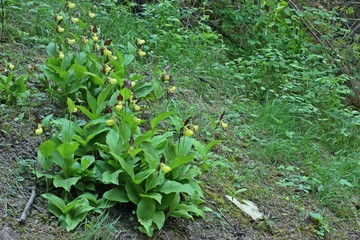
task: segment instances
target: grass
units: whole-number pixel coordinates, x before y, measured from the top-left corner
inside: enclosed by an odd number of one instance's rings
[[[292,208],[286,213],[305,217],[309,211],[315,211],[325,216],[324,221],[332,222],[331,227],[336,229],[339,222],[345,222],[350,228],[359,230],[360,154],[359,125],[353,117],[343,117],[351,110],[337,109],[346,112],[338,114],[330,109],[326,109],[330,114],[306,116],[293,111],[297,104],[278,98],[274,99],[266,97],[260,100],[245,89],[248,83],[238,82],[242,75],[238,75],[246,66],[227,57],[226,47],[222,41],[222,37],[205,26],[206,21],[188,26],[174,19],[185,19],[187,23],[192,21],[191,15],[179,13],[176,7],[165,7],[170,1],[164,1],[163,5],[149,5],[147,13],[141,18],[132,14],[122,6],[100,7],[97,19],[102,33],[107,37],[113,39],[113,44],[126,52],[128,43],[139,37],[146,39],[148,58],[142,62],[132,67],[131,71],[143,73],[148,78],[157,78],[167,64],[180,89],[177,97],[169,102],[168,107],[189,116],[199,115],[198,119],[201,130],[201,136],[205,141],[215,135],[225,141],[214,152],[210,160],[211,166],[205,176],[207,180],[206,184],[224,187],[220,193],[233,193],[242,188],[247,188],[245,192],[237,196],[244,198],[254,199],[261,204],[271,199],[280,203],[266,203],[278,208],[287,207]],[[28,48],[34,47],[33,58],[45,53],[44,48],[54,26],[50,24],[58,5],[50,1],[32,1],[29,13],[18,14],[22,3],[8,0],[5,34],[7,42],[15,41],[23,47]],[[101,231],[105,225],[113,224],[106,214],[101,216],[85,224],[85,230],[72,236],[78,238],[99,236],[97,231]],[[17,65],[22,65],[20,72],[28,72],[24,64],[33,62],[21,54],[16,54],[3,50],[5,56],[10,56]],[[216,120],[226,110],[225,120],[231,125],[224,133],[221,129],[214,129],[210,119]],[[270,74],[259,67],[255,78],[270,82],[281,81],[281,76]],[[38,71],[31,73],[31,83],[36,82]],[[83,11],[91,6],[90,2],[84,2]],[[40,94],[40,90],[33,88],[31,94]],[[275,227],[270,224],[266,229]],[[7,113],[2,107],[1,112]],[[12,16],[22,16],[17,19]]]

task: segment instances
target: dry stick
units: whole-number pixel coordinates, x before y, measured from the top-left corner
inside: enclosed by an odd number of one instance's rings
[[[33,202],[35,198],[36,194],[36,188],[35,186],[31,188],[31,195],[27,203],[19,220],[20,223],[24,223],[27,217],[27,213]]]
[[[314,31],[316,31],[321,37],[322,33],[311,23],[312,22],[305,17],[306,21],[302,18],[298,12],[302,11],[297,7],[297,5],[295,3],[290,0],[288,0],[286,1],[290,3],[290,6],[296,10],[295,12],[302,22],[311,33],[316,39],[317,41],[325,47],[327,45],[340,60],[342,65],[342,67],[340,67],[340,70],[345,74],[350,75],[350,73],[347,66],[342,59],[342,58],[339,54],[334,48],[329,41],[325,39],[326,44],[319,38]],[[352,89],[354,89],[356,88],[350,79],[349,83]],[[354,90],[354,93],[358,99],[359,101],[360,99],[360,95]],[[310,24],[311,26],[311,27],[309,26]]]

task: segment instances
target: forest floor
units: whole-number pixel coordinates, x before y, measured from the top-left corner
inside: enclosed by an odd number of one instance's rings
[[[211,172],[202,176],[204,183],[203,187],[206,198],[206,205],[214,211],[206,214],[206,219],[197,219],[193,221],[174,219],[167,221],[163,229],[155,233],[153,239],[274,239],[360,239],[359,219],[349,219],[345,220],[338,217],[330,210],[325,208],[309,193],[281,187],[276,183],[288,173],[274,166],[265,163],[255,162],[247,157],[245,148],[239,144],[238,156],[232,160],[233,168],[220,174]],[[46,98],[46,94],[37,89],[39,67],[43,62],[43,58],[30,46],[11,44],[0,44],[0,53],[7,54],[11,51],[13,58],[18,58],[18,63],[24,66],[31,72],[29,82],[32,94],[30,105],[7,106],[1,105],[0,114],[0,240],[19,239],[149,239],[137,230],[138,225],[132,206],[124,205],[112,209],[109,213],[105,213],[99,216],[92,216],[86,221],[74,232],[67,232],[57,224],[57,219],[47,210],[46,201],[39,196],[45,192],[44,184],[35,178],[33,170],[36,163],[37,147],[47,136],[38,136],[33,133],[36,126],[34,113],[44,116],[58,112],[57,106]],[[240,193],[235,197],[253,201],[264,215],[264,219],[255,221],[242,212],[224,196],[230,194],[239,176],[243,176],[248,179],[243,186],[247,191]],[[30,196],[30,188],[36,185],[37,196],[31,208],[25,223],[19,223],[19,218]],[[314,211],[320,209],[326,213],[326,222],[319,221],[310,217],[307,211]],[[193,89],[192,96],[201,99]]]

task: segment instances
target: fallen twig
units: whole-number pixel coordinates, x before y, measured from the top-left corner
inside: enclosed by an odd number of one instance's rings
[[[35,186],[31,188],[31,195],[25,207],[19,220],[20,223],[24,223],[27,217],[27,213],[33,202],[35,198],[36,194],[36,188]]]

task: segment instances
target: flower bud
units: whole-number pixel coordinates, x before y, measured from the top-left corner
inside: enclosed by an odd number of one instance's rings
[[[89,40],[84,36],[82,36],[81,40],[82,38],[82,43],[86,44]]]
[[[136,105],[135,104],[134,109],[136,111],[138,111],[142,108],[140,106]]]
[[[78,108],[74,107],[73,111],[71,112],[73,113],[77,113],[78,112]]]
[[[140,118],[136,117],[134,117],[134,122],[136,123],[140,123],[142,120]]]
[[[131,82],[132,88],[136,86],[136,82],[134,81]]]

